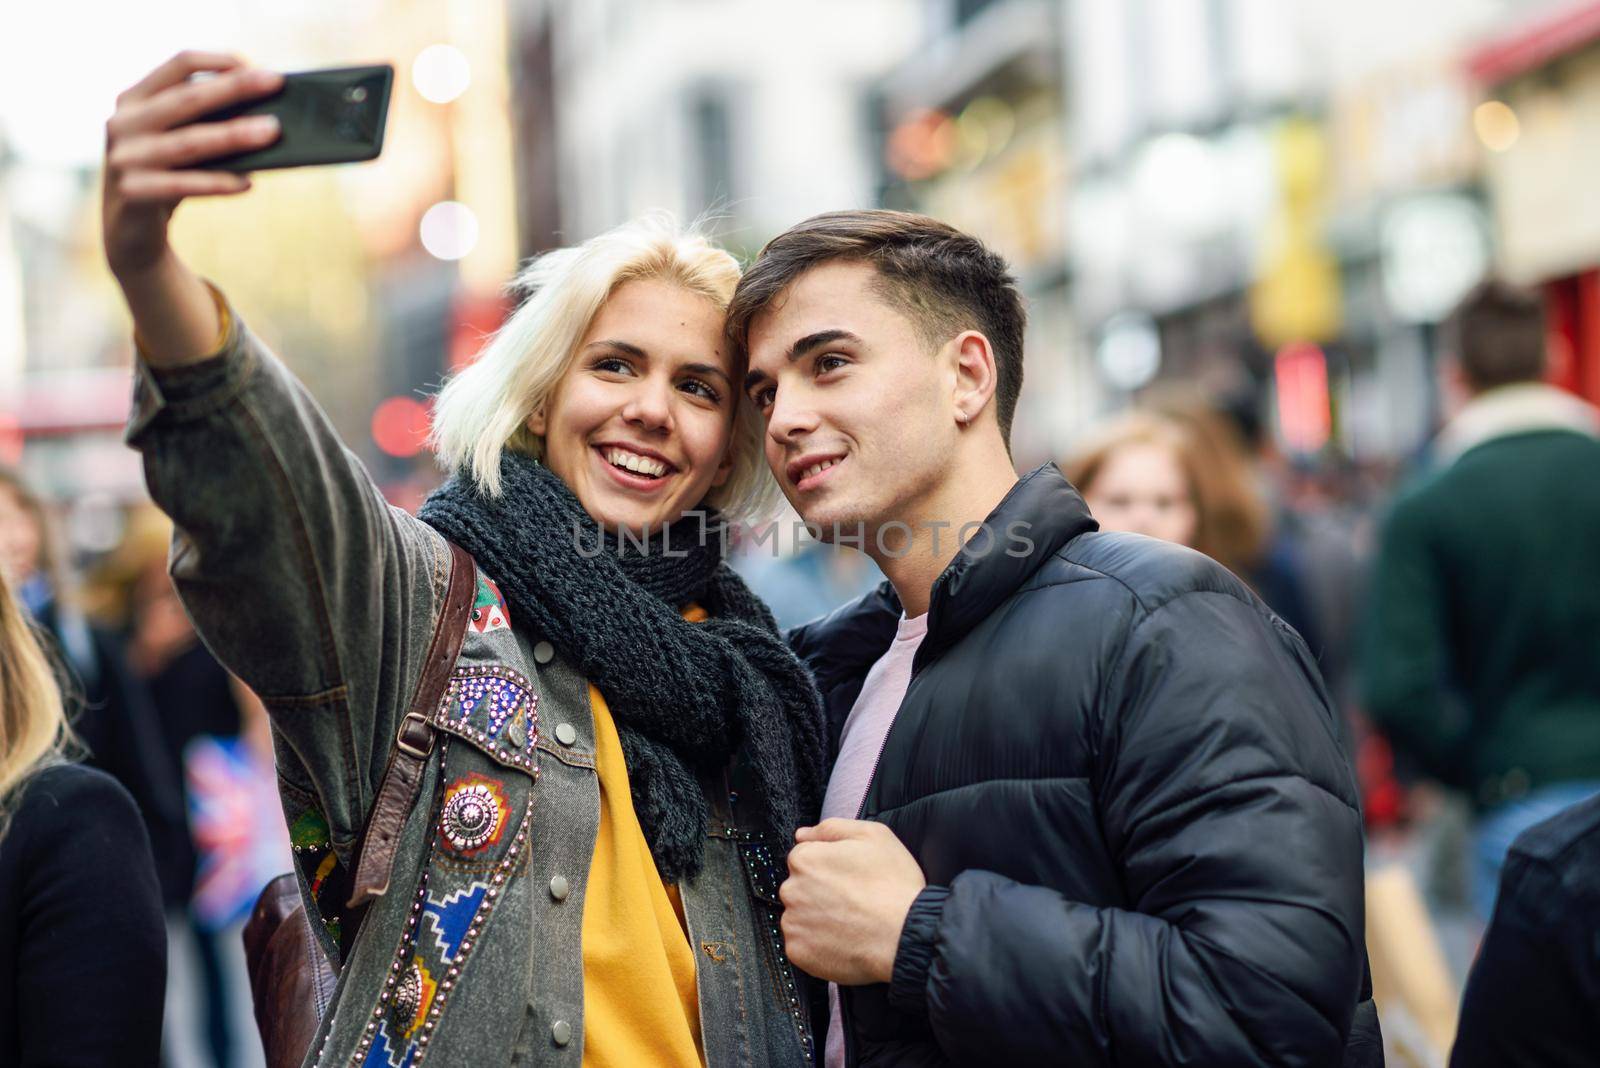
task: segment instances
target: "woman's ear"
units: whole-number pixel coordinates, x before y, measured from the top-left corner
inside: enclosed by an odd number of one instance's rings
[[[541,438],[545,436],[547,427],[546,422],[545,407],[542,403],[531,413],[526,422],[525,426],[530,433]]]
[[[725,484],[731,475],[734,462],[734,447],[731,443],[724,453],[719,463],[711,484],[712,488],[718,488]]]

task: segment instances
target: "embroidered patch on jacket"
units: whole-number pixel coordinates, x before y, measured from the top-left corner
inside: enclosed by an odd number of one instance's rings
[[[441,810],[439,830],[445,846],[459,856],[475,856],[499,842],[509,821],[510,811],[501,781],[478,775],[470,775],[447,787]]]
[[[315,807],[306,807],[289,823],[289,836],[294,859],[317,907],[317,911],[334,944],[341,945],[342,929],[339,919],[345,887],[338,859],[332,848],[330,828],[324,814]]]
[[[421,958],[416,956],[396,989],[395,1006],[399,1019],[406,1022],[402,1031],[402,1038],[411,1039],[422,1026],[437,991],[437,984]]]
[[[508,628],[510,624],[507,604],[497,585],[491,580],[480,573],[474,604],[469,616],[469,626],[475,631],[480,634]]]
[[[532,805],[532,777],[508,776],[502,781],[472,769],[452,780],[447,770],[459,756],[470,766],[483,767],[486,744],[462,753],[458,739],[445,737],[439,754],[441,788],[435,796],[435,830],[404,928],[376,1004],[371,1007],[362,1034],[347,1063],[352,1068],[417,1068],[423,1063],[433,1034],[504,890],[525,855]],[[450,861],[465,854],[476,858],[470,868]]]
[[[465,738],[496,761],[532,774],[537,774],[536,751],[538,732],[538,696],[531,682],[518,672],[500,665],[479,665],[457,669],[450,678],[446,692],[433,719],[437,727]]]

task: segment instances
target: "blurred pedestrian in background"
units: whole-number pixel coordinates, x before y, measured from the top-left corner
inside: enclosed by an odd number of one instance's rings
[[[1600,419],[1593,407],[1541,381],[1547,365],[1544,310],[1537,296],[1491,281],[1469,293],[1442,327],[1451,389],[1465,399],[1436,441],[1436,467],[1400,495],[1383,525],[1365,642],[1363,690],[1369,712],[1426,774],[1466,792],[1479,808],[1474,847],[1473,896],[1483,917],[1489,917],[1506,849],[1521,831],[1600,789],[1600,453]]]
[[[1594,1064],[1600,1053],[1600,939],[1595,938],[1595,917],[1600,915],[1600,795],[1570,807],[1519,835],[1504,864],[1493,918],[1468,981],[1450,1068],[1497,1068],[1504,1065],[1536,1065],[1542,1068],[1580,1068]]]
[[[66,667],[83,699],[71,726],[87,752],[86,763],[112,775],[131,793],[145,821],[165,899],[182,898],[184,884],[191,878],[183,804],[180,769],[164,746],[159,720],[146,690],[128,669],[122,644],[116,633],[92,625],[82,609],[64,551],[45,503],[14,471],[0,467],[0,566],[23,608],[50,641],[52,654]]]
[[[261,846],[251,809],[264,792],[270,811],[275,805],[270,749],[260,762],[240,743],[241,713],[232,679],[199,640],[166,570],[172,523],[151,504],[130,512],[120,544],[93,568],[86,584],[86,605],[106,628],[123,636],[129,672],[147,694],[155,714],[165,761],[177,770],[186,832],[172,847],[171,876],[165,883],[170,967],[166,1050],[169,1064],[232,1068],[256,1041],[243,990],[247,981],[238,928],[266,881],[289,864],[287,844],[264,872],[251,862]],[[221,835],[215,833],[216,824],[195,817],[225,813],[233,822]]]
[[[1090,431],[1061,466],[1104,530],[1138,533],[1194,548],[1227,567],[1246,582],[1305,639],[1314,655],[1321,649],[1321,633],[1306,603],[1297,564],[1285,546],[1274,542],[1271,513],[1252,476],[1244,449],[1235,432],[1214,414],[1186,405],[1181,417],[1170,412],[1136,410],[1113,417]]]
[[[105,773],[66,762],[61,753],[68,736],[60,691],[46,656],[0,568],[0,1064],[22,1068],[71,1065],[147,1068],[159,1064],[166,962],[159,887],[144,826],[129,794]]]

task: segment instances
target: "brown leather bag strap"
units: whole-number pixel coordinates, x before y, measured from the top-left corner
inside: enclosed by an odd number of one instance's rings
[[[451,542],[452,561],[448,589],[409,709],[402,719],[366,827],[355,870],[347,908],[357,908],[386,893],[401,832],[417,798],[423,773],[435,741],[431,718],[442,696],[464,639],[475,592],[475,563],[469,552]]]

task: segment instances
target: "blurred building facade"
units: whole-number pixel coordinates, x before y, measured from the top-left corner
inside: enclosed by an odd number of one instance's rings
[[[1292,456],[1387,464],[1402,462],[1426,442],[1441,415],[1435,364],[1437,324],[1466,289],[1492,270],[1532,278],[1508,234],[1525,244],[1555,230],[1569,248],[1594,249],[1595,237],[1554,219],[1584,211],[1519,186],[1519,205],[1545,204],[1545,221],[1506,218],[1507,150],[1484,131],[1482,105],[1495,84],[1478,71],[1485,39],[1524,57],[1529,34],[1554,54],[1529,66],[1550,113],[1549,60],[1563,64],[1569,119],[1583,115],[1581,76],[1592,7],[1553,0],[1430,0],[1402,7],[1365,0],[1335,7],[1304,0],[936,0],[925,5],[919,46],[877,88],[885,119],[883,203],[937,214],[982,235],[1012,259],[1031,301],[1029,387],[1016,432],[1024,457],[1054,453],[1098,412],[1129,402],[1148,386],[1181,381],[1249,414]],[[1560,322],[1554,336],[1576,353],[1570,385],[1584,390],[1596,295],[1580,255],[1551,265],[1543,276]],[[1583,123],[1570,120],[1559,143],[1517,173],[1581,182],[1571,139]]]
[[[817,0],[805,4],[758,0],[514,0],[513,81],[553,97],[545,117],[530,123],[543,140],[523,146],[524,171],[553,184],[561,243],[580,240],[651,210],[668,210],[687,220],[710,213],[723,240],[739,254],[753,253],[767,238],[818,210],[874,204],[877,190],[876,143],[867,91],[881,72],[913,46],[921,14],[917,0]]]
[[[1556,9],[1484,41],[1470,57],[1470,69],[1488,98],[1475,115],[1480,132],[1495,143],[1487,161],[1487,185],[1494,207],[1495,230],[1504,272],[1513,280],[1543,288],[1551,311],[1551,338],[1557,381],[1591,401],[1600,404],[1600,205],[1590,191],[1590,177],[1600,165],[1600,3]]]

